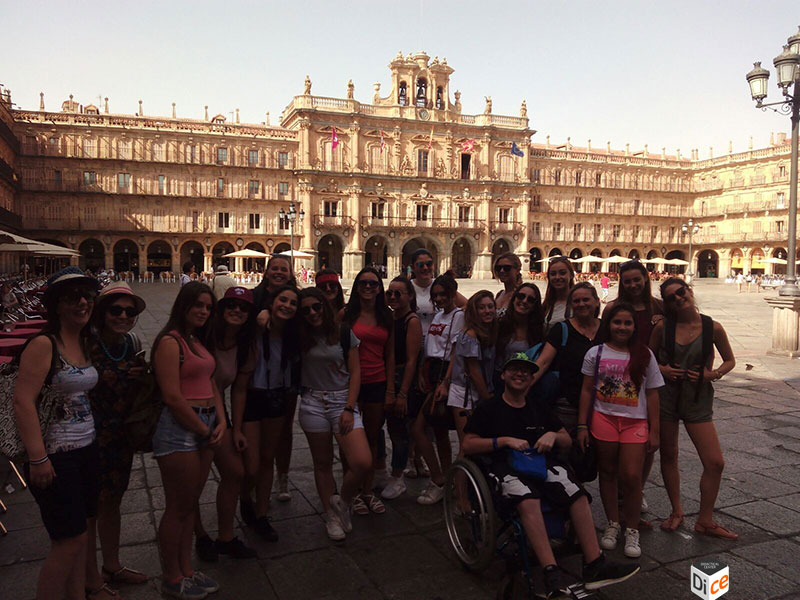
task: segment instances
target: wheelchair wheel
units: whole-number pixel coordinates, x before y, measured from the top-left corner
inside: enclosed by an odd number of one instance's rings
[[[450,541],[455,553],[464,566],[473,571],[482,571],[492,562],[496,549],[496,518],[490,489],[484,475],[475,463],[467,459],[456,459],[448,471],[445,481],[444,502],[445,520]]]

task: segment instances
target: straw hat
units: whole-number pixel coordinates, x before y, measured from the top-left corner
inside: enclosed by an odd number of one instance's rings
[[[44,294],[44,301],[48,302],[61,290],[68,284],[77,284],[86,286],[96,290],[99,286],[97,279],[87,276],[78,266],[68,266],[52,275],[47,281],[47,285]]]
[[[137,310],[140,313],[144,311],[146,307],[146,302],[140,296],[136,295],[128,284],[123,281],[117,281],[109,284],[101,290],[95,302],[97,309],[102,310],[104,304],[112,301],[115,296],[121,296],[128,297],[132,299]]]

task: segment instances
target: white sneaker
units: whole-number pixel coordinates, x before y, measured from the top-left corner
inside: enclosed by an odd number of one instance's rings
[[[352,529],[351,507],[345,504],[341,497],[337,494],[330,497],[331,510],[334,512],[340,523],[342,528],[345,533],[350,533]]]
[[[395,499],[404,493],[407,488],[402,476],[398,477],[390,477],[388,482],[381,492],[381,498],[389,500]]]
[[[622,528],[618,522],[609,521],[607,526],[605,529],[600,541],[600,546],[605,550],[614,550],[617,545],[617,539]]]
[[[387,486],[391,479],[391,477],[385,468],[384,470],[379,470],[374,473],[373,485],[373,489],[380,490],[384,489]]]
[[[637,558],[641,556],[641,550],[639,540],[639,531],[635,529],[626,528],[624,536],[625,537],[624,556],[631,558]]]
[[[276,478],[275,485],[276,496],[277,500],[282,502],[286,502],[291,500],[291,494],[288,489],[288,474],[284,474],[278,473]]]
[[[640,512],[643,513],[647,512],[649,508],[649,506],[644,495],[642,493],[642,497],[641,508]]]
[[[441,501],[444,494],[443,486],[438,486],[432,480],[422,493],[417,499],[417,503],[424,505],[432,505]]]
[[[326,529],[328,537],[332,540],[337,541],[344,540],[346,536],[340,520],[336,514],[332,509],[327,512],[325,517],[326,521]]]

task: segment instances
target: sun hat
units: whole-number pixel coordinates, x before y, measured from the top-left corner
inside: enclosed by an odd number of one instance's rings
[[[251,290],[240,286],[234,286],[227,289],[222,299],[220,299],[220,303],[230,300],[240,300],[254,306],[254,298]]]
[[[532,373],[536,373],[539,369],[538,365],[526,354],[522,352],[518,352],[510,357],[504,364],[503,368],[504,372],[507,369],[513,364],[522,366],[523,365],[527,366],[531,371]]]
[[[215,273],[218,274],[228,274],[229,270],[227,266],[223,264],[221,264],[216,267]]]
[[[97,290],[100,284],[95,278],[87,276],[78,266],[68,266],[50,276],[47,282],[43,300],[47,303],[52,300],[54,296],[68,284],[74,284],[86,286]]]
[[[139,314],[144,311],[146,307],[146,303],[143,298],[135,294],[129,285],[123,281],[117,281],[109,284],[101,290],[96,300],[96,306],[98,310],[102,309],[104,304],[112,301],[113,297],[118,295],[128,297],[132,299]]]

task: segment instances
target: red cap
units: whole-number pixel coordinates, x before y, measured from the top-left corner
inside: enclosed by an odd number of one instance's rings
[[[252,305],[254,304],[253,294],[251,290],[240,286],[234,286],[227,289],[221,301],[232,299],[240,300]]]

